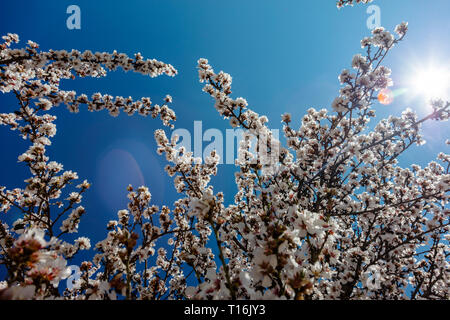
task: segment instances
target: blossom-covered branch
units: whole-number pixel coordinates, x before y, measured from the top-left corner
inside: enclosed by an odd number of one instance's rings
[[[173,100],[167,95],[163,105],[153,105],[149,97],[134,102],[132,98],[114,97],[95,93],[90,101],[84,93],[77,97],[74,91],[60,90],[60,80],[78,77],[106,77],[106,69],[113,70],[120,68],[126,71],[130,70],[154,77],[164,74],[174,76],[177,72],[172,66],[156,60],[144,60],[140,54],[136,54],[134,59],[116,52],[110,54],[73,51],[56,51],[40,52],[36,43],[29,41],[25,49],[11,49],[12,45],[19,42],[18,35],[9,34],[3,37],[4,42],[0,46],[0,92],[13,94],[17,99],[18,104],[13,113],[0,113],[0,125],[8,126],[11,130],[18,131],[22,138],[31,141],[31,147],[17,158],[28,167],[32,176],[25,181],[26,187],[9,190],[0,186],[0,209],[6,214],[12,209],[21,213],[21,217],[10,227],[2,222],[0,232],[0,252],[1,260],[8,273],[6,296],[31,296],[43,298],[59,296],[57,286],[60,280],[66,278],[70,273],[66,266],[67,260],[72,259],[79,250],[89,249],[91,245],[88,238],[80,237],[72,244],[64,240],[66,234],[76,233],[81,219],[87,210],[80,205],[83,195],[90,186],[86,180],[75,187],[70,186],[79,178],[75,172],[63,170],[63,164],[50,160],[46,153],[56,132],[55,117],[50,113],[51,109],[62,103],[67,105],[70,111],[77,112],[80,104],[86,104],[91,112],[106,109],[113,115],[118,115],[120,108],[130,115],[137,112],[144,116],[160,117],[165,125],[173,126],[172,121],[176,120],[175,113],[166,105]]]

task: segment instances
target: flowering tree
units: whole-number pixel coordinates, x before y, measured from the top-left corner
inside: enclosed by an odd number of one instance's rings
[[[19,40],[15,34],[6,36],[0,49],[1,91],[15,93],[20,107],[13,113],[0,115],[1,123],[19,131],[33,146],[18,158],[29,167],[32,175],[24,189],[1,190],[1,207],[4,213],[15,207],[23,216],[11,226],[0,224],[0,255],[8,275],[0,295],[7,298],[130,299],[449,299],[449,234],[450,156],[442,153],[425,168],[415,165],[405,169],[398,166],[398,157],[414,144],[424,144],[419,128],[425,121],[449,119],[449,102],[434,101],[429,115],[420,120],[412,110],[405,110],[401,116],[382,120],[369,131],[368,124],[375,115],[373,104],[378,92],[392,85],[389,69],[381,65],[388,52],[403,39],[407,31],[407,23],[401,23],[395,30],[397,37],[382,28],[373,29],[372,36],[361,41],[365,53],[353,56],[352,70],[345,70],[338,76],[342,87],[332,106],[333,111],[309,109],[298,131],[291,126],[291,114],[282,115],[286,147],[272,136],[267,119],[249,108],[246,99],[231,97],[231,76],[223,72],[216,73],[205,58],[198,61],[199,77],[220,115],[245,132],[240,144],[235,179],[238,190],[232,204],[225,204],[223,193],[215,191],[210,184],[211,177],[217,174],[219,158],[215,150],[202,162],[182,147],[177,147],[177,136],[169,140],[162,129],[154,131],[159,154],[164,154],[169,164],[165,168],[181,197],[173,205],[160,208],[151,204],[151,194],[147,187],[128,187],[128,208],[118,211],[118,218],[108,223],[108,236],[95,245],[96,254],[92,262],[83,262],[80,267],[81,275],[70,289],[58,291],[58,283],[68,276],[67,263],[79,250],[90,249],[90,240],[83,236],[71,244],[64,240],[66,234],[75,232],[85,209],[79,205],[82,195],[90,186],[86,180],[61,200],[65,191],[78,176],[45,156],[45,149],[56,132],[53,115],[43,113],[62,103],[75,112],[85,103],[90,111],[108,109],[113,116],[121,109],[130,114],[159,116],[165,125],[171,126],[176,114],[166,105],[152,105],[149,98],[135,100],[96,94],[91,98],[58,89],[59,80],[78,76],[100,77],[119,67],[152,76],[177,74],[172,66],[153,60],[145,60],[138,54],[132,59],[123,54],[99,54],[60,51],[38,52],[36,44],[29,42],[25,49],[10,49],[10,45]],[[252,144],[256,145],[257,154],[252,153]]]
[[[167,96],[163,105],[153,105],[149,97],[134,102],[131,98],[115,97],[95,93],[90,100],[85,94],[78,95],[73,91],[66,91],[59,88],[60,80],[81,77],[106,77],[106,69],[113,70],[120,68],[126,71],[130,70],[154,77],[164,74],[174,76],[177,72],[172,66],[156,60],[144,60],[140,54],[136,54],[134,59],[116,52],[111,54],[73,51],[59,51],[39,52],[37,43],[29,41],[26,49],[10,49],[11,44],[19,42],[18,35],[8,34],[0,46],[0,90],[4,93],[13,93],[18,101],[18,108],[12,113],[0,113],[0,123],[18,131],[22,138],[30,141],[31,147],[17,159],[29,167],[32,176],[26,182],[25,188],[21,189],[8,190],[4,187],[0,187],[0,198],[1,210],[6,213],[12,208],[17,208],[23,216],[15,222],[11,229],[4,223],[0,224],[1,261],[8,271],[7,286],[18,283],[24,284],[27,291],[33,285],[36,289],[36,295],[44,297],[58,295],[55,286],[68,275],[66,264],[80,250],[90,249],[89,238],[81,237],[72,244],[63,240],[64,235],[76,232],[81,218],[85,210],[80,204],[83,193],[91,186],[86,180],[68,192],[69,186],[79,177],[73,171],[63,171],[63,165],[49,159],[46,153],[46,147],[51,145],[50,139],[56,134],[55,117],[47,112],[61,104],[65,104],[71,112],[78,112],[80,104],[85,104],[91,112],[107,109],[112,116],[116,116],[121,109],[131,116],[136,112],[144,116],[150,115],[154,118],[159,116],[165,125],[173,126],[172,121],[176,119],[175,114],[167,105],[171,101],[171,97]],[[24,288],[12,286],[13,297],[16,291]]]

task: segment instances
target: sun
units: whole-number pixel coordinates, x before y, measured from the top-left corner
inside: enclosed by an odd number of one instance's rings
[[[388,105],[392,103],[394,99],[394,95],[392,91],[386,88],[386,89],[381,90],[378,95],[378,101],[382,104],[384,105]]]
[[[433,99],[446,99],[449,97],[450,87],[450,68],[445,66],[438,67],[434,65],[431,65],[422,67],[416,69],[411,77],[411,91],[414,95],[418,95],[422,96],[428,100]]]

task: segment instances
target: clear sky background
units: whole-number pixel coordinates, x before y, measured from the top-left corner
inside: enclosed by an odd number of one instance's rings
[[[91,1],[83,0],[55,1],[2,1],[0,5],[0,34],[11,32],[19,34],[23,45],[28,39],[37,42],[42,50],[55,49],[104,51],[111,52],[115,50],[131,55],[140,51],[145,58],[155,58],[173,65],[180,73],[174,78],[163,76],[153,79],[136,74],[117,71],[101,79],[80,79],[62,82],[63,88],[90,95],[95,92],[134,97],[150,96],[154,102],[160,102],[167,93],[173,96],[173,108],[177,114],[176,128],[193,129],[194,121],[203,120],[203,130],[216,127],[224,132],[229,127],[228,122],[220,118],[210,97],[201,91],[196,66],[199,57],[207,58],[216,71],[223,70],[233,76],[233,96],[246,98],[254,111],[268,116],[270,128],[280,128],[280,113],[291,112],[296,126],[308,107],[329,108],[339,89],[338,76],[342,69],[349,67],[353,55],[361,52],[360,40],[368,35],[366,6],[358,6],[337,10],[334,0],[301,1],[297,0],[203,0]],[[66,170],[76,171],[81,178],[93,182],[82,203],[88,212],[81,221],[78,235],[89,235],[93,244],[105,237],[107,220],[116,219],[116,211],[126,206],[126,188],[128,184],[149,186],[155,205],[172,204],[177,197],[172,181],[163,171],[166,160],[157,155],[153,132],[162,126],[160,120],[122,114],[115,119],[106,112],[90,113],[82,106],[80,114],[71,114],[62,106],[55,110],[58,131],[48,152],[52,160],[63,163]],[[410,30],[405,40],[391,52],[384,64],[393,70],[394,89],[406,88],[415,67],[431,60],[440,65],[448,65],[450,0],[421,1],[417,0],[380,0],[373,2],[381,7],[381,24],[392,31],[399,22],[409,21]],[[10,189],[24,186],[23,180],[31,176],[25,166],[17,163],[17,158],[29,145],[16,134],[4,127],[0,129],[0,148],[1,152],[0,183]],[[449,122],[426,124],[424,131],[428,144],[411,150],[402,160],[404,166],[414,163],[424,165],[435,158],[438,152],[445,150],[444,141],[450,137]],[[378,116],[399,115],[407,106],[424,115],[428,110],[422,98],[414,96],[411,91],[387,106],[375,105]],[[218,175],[213,181],[216,191],[224,190],[227,202],[231,202],[235,190],[233,172],[237,169],[232,165],[220,165]],[[71,3],[81,7],[81,30],[69,30],[66,26],[66,9]],[[11,95],[0,95],[2,112],[16,107],[17,103]],[[11,217],[0,213],[0,220],[12,221]]]

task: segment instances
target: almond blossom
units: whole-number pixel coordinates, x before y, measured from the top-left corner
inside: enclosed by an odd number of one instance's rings
[[[72,244],[65,240],[68,234],[78,232],[78,225],[87,211],[81,204],[83,195],[91,186],[86,180],[75,187],[70,187],[79,177],[74,171],[64,171],[63,165],[49,159],[46,152],[56,131],[51,109],[62,103],[75,113],[83,103],[92,111],[107,109],[114,117],[121,109],[131,115],[136,112],[144,116],[160,117],[164,125],[172,126],[176,115],[167,105],[173,98],[167,95],[162,106],[152,104],[150,97],[137,100],[97,93],[90,97],[59,89],[59,80],[80,76],[103,77],[107,70],[130,70],[154,77],[164,74],[172,76],[177,72],[172,66],[155,60],[145,60],[138,53],[133,60],[124,54],[56,51],[39,52],[37,43],[29,42],[25,49],[10,49],[11,44],[19,42],[17,35],[8,34],[0,48],[0,91],[15,94],[21,106],[15,113],[0,114],[0,123],[18,131],[32,145],[17,159],[29,167],[32,176],[25,181],[27,187],[9,190],[0,187],[1,210],[6,213],[15,209],[23,215],[11,226],[0,222],[0,256],[9,276],[0,285],[0,297],[16,299],[141,299],[145,300],[182,299],[448,299],[450,294],[449,239],[450,155],[442,153],[426,166],[400,167],[398,158],[412,146],[425,144],[420,127],[427,121],[448,121],[450,102],[439,100],[431,102],[431,113],[421,118],[411,109],[407,109],[399,116],[390,116],[369,127],[376,114],[375,102],[378,93],[392,85],[391,70],[381,64],[389,52],[403,40],[407,33],[408,23],[400,23],[393,34],[383,28],[375,28],[370,36],[360,41],[362,52],[355,55],[337,78],[341,87],[329,109],[307,109],[298,129],[291,124],[296,116],[286,113],[281,116],[286,144],[275,138],[268,126],[269,119],[255,111],[245,98],[232,96],[232,76],[222,71],[216,72],[206,58],[198,59],[199,79],[217,111],[231,126],[243,128],[234,178],[238,190],[231,203],[225,202],[223,193],[212,186],[211,181],[218,173],[219,155],[213,150],[203,162],[183,147],[177,147],[178,137],[169,138],[162,128],[154,132],[158,152],[167,163],[165,170],[172,180],[179,197],[172,205],[153,206],[151,192],[146,186],[128,187],[128,203],[107,226],[104,239],[93,246],[96,254],[92,260],[80,264],[81,275],[72,287],[60,292],[57,287],[60,281],[69,276],[67,262],[81,250],[90,250],[90,239],[81,235]],[[369,1],[338,1],[338,7]],[[257,154],[250,150],[255,143]]]

